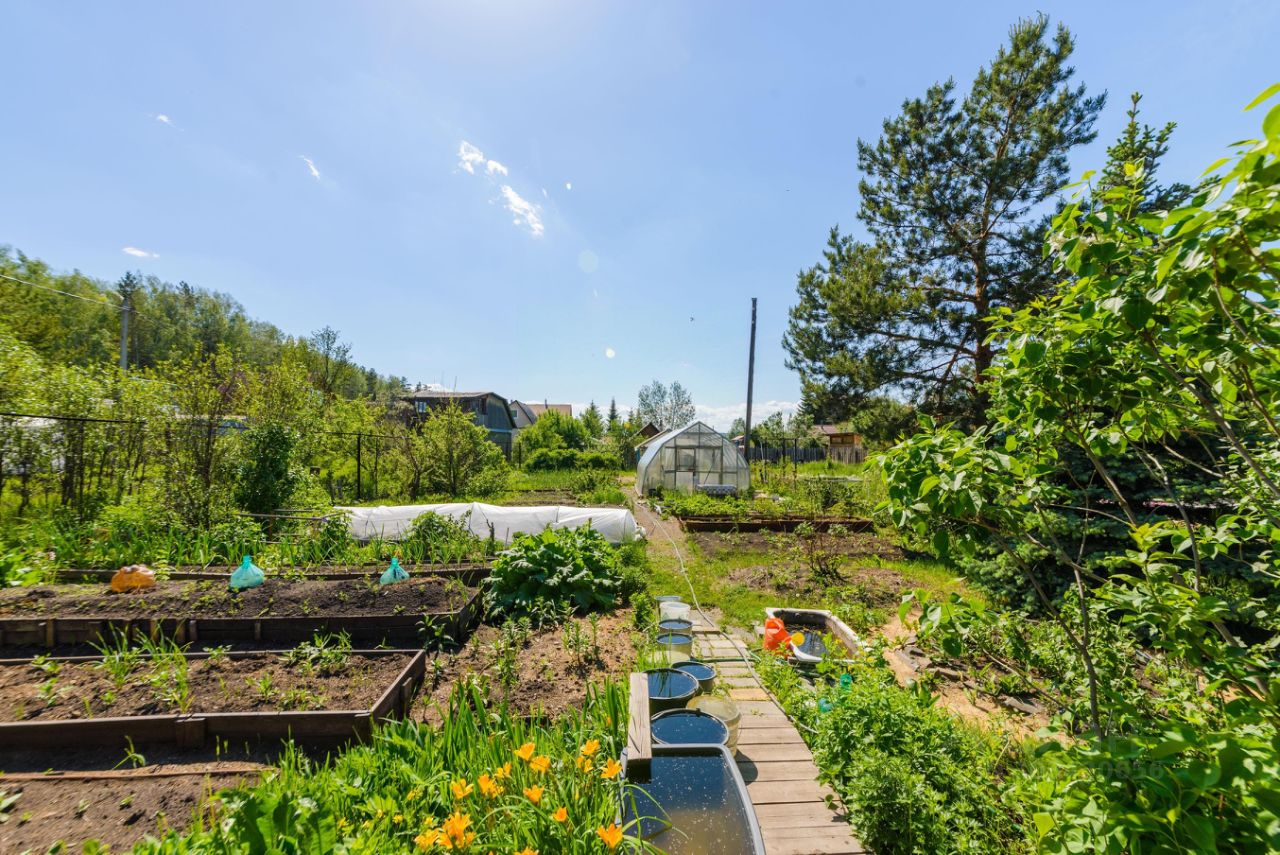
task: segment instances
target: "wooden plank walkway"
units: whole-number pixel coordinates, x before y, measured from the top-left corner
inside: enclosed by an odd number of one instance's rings
[[[843,811],[827,807],[828,796],[838,806],[833,790],[818,783],[818,772],[810,751],[797,729],[774,699],[760,687],[744,658],[745,648],[694,612],[694,655],[701,660],[716,663],[719,684],[726,686],[741,711],[737,760],[759,823],[767,855],[861,855],[869,852],[852,833]]]

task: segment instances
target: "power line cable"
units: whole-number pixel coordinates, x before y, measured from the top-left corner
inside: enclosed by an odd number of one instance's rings
[[[31,282],[0,273],[0,278],[13,282],[35,288],[85,301],[109,306],[113,308],[119,308],[119,304],[113,303],[106,300],[89,297],[83,295],[65,291],[49,286]]]

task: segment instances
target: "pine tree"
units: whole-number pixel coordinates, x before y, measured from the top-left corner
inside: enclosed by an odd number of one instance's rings
[[[1044,16],[1014,25],[1008,41],[960,99],[953,80],[931,86],[923,97],[905,101],[900,115],[886,121],[879,141],[858,143],[861,205],[858,215],[873,241],[864,244],[832,228],[823,263],[801,273],[785,343],[789,367],[799,371],[808,405],[839,418],[856,401],[879,390],[896,389],[934,411],[980,419],[983,406],[979,389],[993,358],[987,316],[1002,306],[1019,306],[1046,290],[1053,279],[1040,249],[1047,218],[1044,206],[1067,180],[1069,151],[1094,139],[1093,124],[1106,96],[1086,96],[1084,86],[1070,86],[1073,41],[1065,26],[1052,33]]]
[[[1140,191],[1143,200],[1139,208],[1140,212],[1155,210],[1171,210],[1186,201],[1192,194],[1192,188],[1182,183],[1175,183],[1166,187],[1159,185],[1155,179],[1160,159],[1168,152],[1168,142],[1177,123],[1169,122],[1158,129],[1138,122],[1141,94],[1136,92],[1131,95],[1131,105],[1127,113],[1128,121],[1123,132],[1114,144],[1107,149],[1108,160],[1098,180],[1099,190],[1124,186]]]
[[[618,426],[620,419],[618,408],[616,402],[616,398],[611,398],[607,416],[607,427],[612,431]]]

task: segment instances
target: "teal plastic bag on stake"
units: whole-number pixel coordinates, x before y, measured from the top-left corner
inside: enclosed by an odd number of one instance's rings
[[[409,579],[409,575],[400,565],[398,561],[398,557],[393,557],[390,565],[386,571],[380,576],[380,585],[388,585],[407,580]]]
[[[237,591],[261,586],[265,580],[265,576],[262,570],[252,563],[251,556],[245,555],[240,566],[230,576],[230,589]]]

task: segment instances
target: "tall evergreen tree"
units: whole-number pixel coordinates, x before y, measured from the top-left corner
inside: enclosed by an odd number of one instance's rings
[[[620,421],[620,414],[616,402],[616,398],[611,398],[607,416],[607,428],[611,431],[616,429]]]
[[[953,79],[930,87],[923,97],[905,101],[900,115],[886,121],[879,141],[858,143],[861,205],[858,215],[873,241],[860,243],[832,228],[823,262],[799,275],[798,296],[784,341],[790,367],[799,371],[809,405],[833,418],[847,418],[850,403],[880,390],[896,390],[935,411],[979,417],[982,406],[978,389],[992,361],[988,317],[1002,306],[1019,306],[1048,288],[1052,277],[1040,250],[1048,213],[1044,208],[1068,177],[1068,152],[1094,138],[1093,124],[1106,96],[1087,96],[1083,85],[1071,86],[1073,39],[1064,26],[1051,33],[1047,17],[1020,21],[990,64],[979,71],[968,93],[959,99]]]
[[[1127,187],[1138,191],[1142,199],[1138,211],[1169,210],[1185,202],[1192,194],[1192,188],[1182,183],[1161,186],[1156,179],[1160,159],[1168,152],[1168,142],[1177,123],[1169,122],[1158,129],[1138,122],[1141,94],[1136,92],[1131,95],[1131,105],[1127,113],[1128,121],[1118,140],[1107,149],[1108,160],[1097,182],[1100,189]]]

